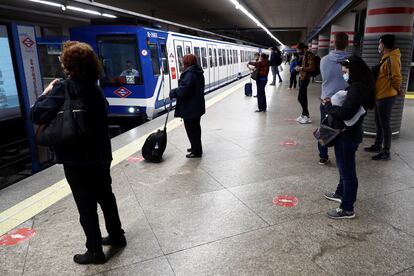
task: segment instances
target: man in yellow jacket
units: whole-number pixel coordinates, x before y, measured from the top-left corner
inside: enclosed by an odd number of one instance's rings
[[[400,93],[400,87],[402,82],[401,67],[401,53],[398,48],[394,48],[395,42],[395,35],[387,34],[380,37],[379,45],[378,49],[382,56],[376,81],[376,97],[375,116],[377,131],[375,144],[365,149],[368,152],[376,152],[379,153],[371,158],[374,160],[390,160],[391,134],[390,120],[392,108],[396,98]]]

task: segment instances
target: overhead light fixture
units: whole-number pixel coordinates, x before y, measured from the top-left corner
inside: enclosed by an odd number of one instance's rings
[[[240,10],[248,17],[259,27],[263,29],[269,36],[283,46],[285,45],[269,31],[260,21],[243,6],[236,0],[229,0],[230,2],[234,4],[236,9],[239,10]]]
[[[102,16],[110,18],[117,18],[117,16],[105,13],[102,13]]]
[[[37,0],[29,0],[30,2],[34,2],[47,5],[57,7],[63,8],[65,6],[63,5],[62,4],[49,1]]]
[[[85,9],[73,6],[66,6],[67,9],[70,10],[86,13],[91,14],[97,15],[101,15],[101,13],[93,10]]]

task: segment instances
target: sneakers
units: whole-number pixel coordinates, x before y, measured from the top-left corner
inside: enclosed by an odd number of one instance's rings
[[[312,122],[310,118],[310,117],[307,116],[303,116],[298,122],[301,124],[307,124],[312,123]]]
[[[329,163],[329,159],[327,158],[320,158],[319,163],[321,165],[327,165]]]
[[[389,152],[388,152],[383,151],[378,154],[373,156],[372,159],[372,160],[379,161],[384,161],[391,160],[391,157]]]
[[[301,115],[294,120],[297,122],[298,122],[304,117]]]
[[[105,246],[111,246],[124,247],[128,244],[127,243],[126,239],[124,235],[121,235],[121,236],[114,238],[110,236],[108,236],[102,239],[102,245]]]
[[[381,152],[382,149],[381,146],[373,145],[369,147],[365,147],[364,150],[364,151],[369,152],[373,152],[377,153]]]
[[[86,253],[82,254],[78,254],[74,255],[73,259],[75,263],[82,264],[82,265],[91,264],[103,264],[106,262],[106,258],[102,250],[98,251],[89,251],[89,249]]]
[[[190,153],[185,156],[188,158],[201,158],[202,156],[202,154]]]
[[[342,203],[342,197],[338,195],[335,193],[325,193],[324,195],[326,199],[337,202]]]
[[[336,208],[336,209],[329,210],[327,213],[327,216],[332,219],[351,219],[355,218],[355,213],[352,211],[344,211],[344,210],[340,208]]]

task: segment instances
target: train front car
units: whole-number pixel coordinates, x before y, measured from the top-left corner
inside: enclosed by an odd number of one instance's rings
[[[130,118],[144,117],[150,119],[163,110],[169,95],[170,83],[169,69],[167,51],[167,32],[135,26],[120,26],[94,25],[74,28],[70,30],[71,40],[81,41],[91,45],[101,61],[103,66],[103,75],[100,80],[100,84],[109,103],[109,117],[118,118],[122,120]]]

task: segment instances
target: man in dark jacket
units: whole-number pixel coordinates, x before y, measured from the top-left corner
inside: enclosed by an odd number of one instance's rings
[[[268,48],[271,52],[269,63],[272,72],[273,78],[273,80],[271,84],[269,85],[275,85],[276,81],[276,75],[278,76],[279,80],[279,82],[282,82],[282,79],[279,72],[278,68],[282,61],[281,53],[280,53],[279,49],[272,47]]]
[[[205,112],[205,101],[204,97],[205,83],[203,71],[198,65],[196,56],[189,54],[183,57],[184,70],[180,76],[178,83],[178,88],[172,89],[169,96],[177,99],[175,114],[175,117],[181,117],[184,121],[184,125],[192,147],[188,149],[189,154],[186,155],[187,158],[198,158],[202,156],[201,129],[200,123],[201,117]]]

